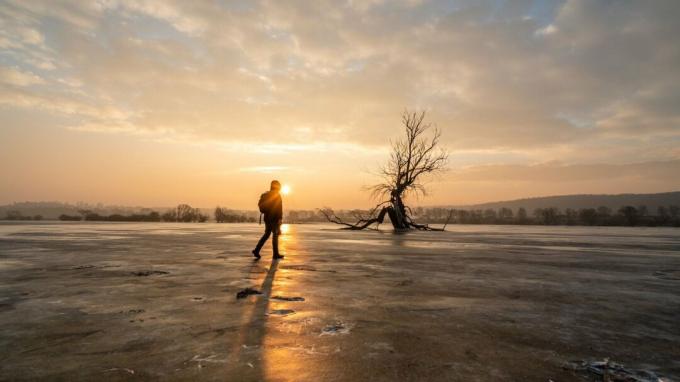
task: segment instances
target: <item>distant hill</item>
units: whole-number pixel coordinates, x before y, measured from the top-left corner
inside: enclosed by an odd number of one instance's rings
[[[505,207],[516,211],[518,208],[523,207],[530,213],[537,208],[543,208],[556,207],[562,210],[569,208],[575,209],[588,208],[596,208],[602,206],[608,207],[615,211],[621,207],[629,205],[635,207],[642,206],[646,206],[650,214],[656,214],[658,206],[663,206],[667,207],[671,205],[680,206],[680,191],[672,192],[648,194],[618,194],[614,195],[598,194],[586,194],[553,196],[528,198],[471,205],[457,206],[452,206],[452,208],[466,209],[497,209]]]

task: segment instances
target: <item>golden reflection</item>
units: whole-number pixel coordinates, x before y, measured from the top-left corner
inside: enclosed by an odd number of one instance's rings
[[[241,328],[236,335],[227,364],[228,376],[243,380],[281,381],[320,380],[317,375],[320,371],[319,357],[324,357],[332,353],[327,349],[320,349],[314,344],[318,339],[318,312],[305,302],[298,302],[270,299],[275,296],[294,297],[299,296],[304,297],[305,288],[303,281],[304,273],[290,269],[286,265],[303,264],[307,261],[306,256],[299,252],[297,232],[294,225],[285,224],[280,227],[282,233],[279,238],[279,247],[285,259],[267,264],[264,259],[249,266],[249,276],[260,275],[254,287],[262,292],[261,296],[251,297],[244,309],[241,318]],[[289,310],[296,311],[291,315],[281,315],[274,312]]]
[[[275,380],[287,381],[310,380],[323,380],[314,377],[319,372],[318,361],[319,354],[315,350],[313,341],[317,341],[318,333],[310,328],[309,323],[315,320],[315,313],[308,302],[293,302],[272,299],[269,303],[269,311],[289,309],[294,310],[295,314],[283,317],[279,316],[269,316],[267,322],[262,351],[262,374],[264,381]],[[286,257],[279,263],[279,267],[270,296],[304,297],[305,287],[303,283],[305,275],[301,272],[293,269],[287,269],[287,265],[293,265],[304,264],[307,260],[303,252],[299,250],[298,234],[295,225],[285,224],[281,226],[280,248]]]

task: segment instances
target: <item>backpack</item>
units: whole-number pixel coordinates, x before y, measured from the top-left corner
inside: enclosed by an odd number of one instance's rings
[[[262,220],[262,214],[269,214],[270,211],[272,207],[272,205],[271,207],[272,201],[270,197],[269,192],[264,192],[266,193],[262,193],[259,199],[258,204],[259,212],[260,210],[259,224],[261,224]]]
[[[258,202],[258,205],[260,213],[264,214],[268,214],[270,211],[272,202],[270,197],[269,192],[264,192],[266,193],[261,194],[260,198]]]

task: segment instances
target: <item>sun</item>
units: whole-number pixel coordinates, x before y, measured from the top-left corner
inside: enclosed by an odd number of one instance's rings
[[[284,195],[286,195],[290,193],[291,191],[291,189],[289,185],[283,185],[281,189],[281,193]]]

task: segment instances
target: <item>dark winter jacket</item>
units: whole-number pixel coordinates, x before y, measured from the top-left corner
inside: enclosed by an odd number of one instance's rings
[[[269,224],[278,224],[282,219],[283,214],[282,209],[282,199],[279,192],[275,191],[267,191],[265,198],[267,199],[268,211],[264,215],[264,221]]]

